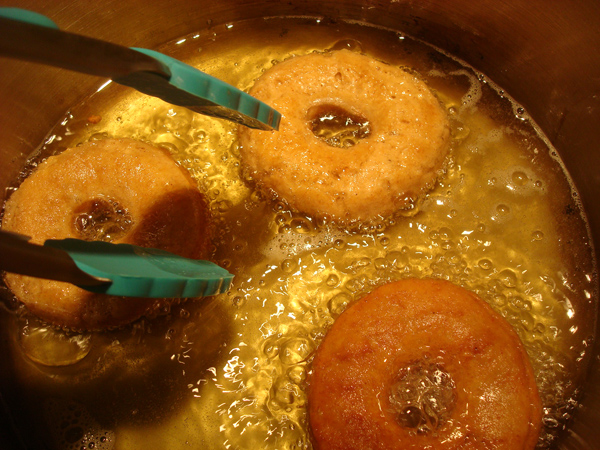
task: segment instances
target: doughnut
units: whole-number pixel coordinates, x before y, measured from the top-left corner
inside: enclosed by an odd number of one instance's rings
[[[284,200],[294,209],[318,218],[327,218],[339,222],[368,222],[407,207],[431,187],[442,172],[450,141],[449,122],[444,108],[423,81],[407,71],[349,50],[340,50],[293,57],[275,65],[262,74],[249,91],[251,95],[270,105],[283,115],[279,131],[257,131],[241,127],[239,133],[240,155],[248,176],[264,189]]]
[[[318,348],[313,361],[308,398],[309,418],[316,449],[370,450],[375,449],[445,449],[526,450],[535,448],[541,424],[541,404],[530,362],[517,334],[504,319],[473,293],[446,281],[427,279],[407,279],[382,286],[352,305],[338,317]]]
[[[131,139],[105,139],[88,142],[46,159],[22,183],[6,202],[2,224],[2,229],[30,236],[31,242],[41,244],[48,239],[72,238],[134,244],[145,247],[158,248],[189,258],[204,259],[209,256],[210,242],[209,219],[207,205],[196,184],[184,168],[180,167],[165,150]],[[118,327],[139,318],[157,306],[156,300],[143,298],[124,298],[89,292],[68,283],[36,278],[15,274],[5,274],[5,282],[13,293],[32,313],[53,324],[76,330],[91,330]]]

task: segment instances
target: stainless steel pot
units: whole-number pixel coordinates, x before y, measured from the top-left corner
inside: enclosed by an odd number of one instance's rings
[[[259,0],[224,0],[214,1],[172,0],[168,2],[133,0],[108,0],[101,2],[69,0],[23,0],[11,2],[11,6],[25,7],[49,15],[64,29],[130,46],[155,47],[165,42],[208,26],[246,18],[287,15],[306,15],[358,20],[396,29],[437,46],[466,61],[501,86],[526,108],[559,152],[580,193],[595,241],[600,243],[600,209],[597,205],[600,188],[600,40],[600,4],[595,0],[479,0],[289,0],[284,2]],[[0,65],[0,128],[2,132],[0,154],[3,169],[0,174],[0,186],[5,187],[15,177],[26,158],[42,141],[46,133],[80,97],[89,92],[98,80],[65,71],[2,59]],[[600,347],[596,345],[593,363],[582,403],[569,434],[559,445],[565,449],[595,449],[600,441],[600,370],[599,357]],[[2,431],[0,438],[3,449],[16,444]]]

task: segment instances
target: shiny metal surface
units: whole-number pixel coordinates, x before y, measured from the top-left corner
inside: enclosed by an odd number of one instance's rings
[[[597,203],[600,192],[600,39],[600,3],[596,0],[567,0],[561,1],[535,0],[318,0],[263,1],[241,0],[148,2],[140,0],[107,0],[103,2],[22,0],[10,5],[29,8],[48,15],[63,29],[129,46],[152,48],[162,43],[202,28],[239,19],[277,15],[317,15],[332,19],[354,19],[397,29],[435,45],[468,62],[502,87],[524,106],[558,151],[575,182],[588,216],[595,242],[600,244],[600,208]],[[40,144],[45,134],[77,99],[98,84],[98,80],[49,68],[33,68],[31,64],[5,60],[0,61],[0,128],[2,132],[0,185],[5,186],[15,175],[27,156]],[[596,344],[594,363],[582,405],[575,418],[572,429],[559,446],[564,449],[596,449],[600,440],[600,366]]]

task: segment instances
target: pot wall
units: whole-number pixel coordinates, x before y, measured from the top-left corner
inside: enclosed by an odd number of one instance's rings
[[[330,18],[355,19],[397,29],[444,49],[469,63],[503,88],[525,107],[559,152],[573,178],[587,212],[595,242],[600,242],[600,212],[596,198],[600,192],[600,56],[600,4],[595,0],[410,0],[264,1],[242,0],[172,0],[168,2],[132,0],[107,0],[103,2],[30,0],[1,5],[23,7],[48,15],[63,29],[125,45],[152,48],[175,38],[214,24],[269,15],[320,15]],[[55,69],[0,58],[0,129],[2,133],[0,186],[5,187],[15,177],[26,158],[43,140],[45,135],[73,104],[100,83],[100,79]],[[592,449],[600,440],[600,391],[594,387],[600,383],[600,371],[595,363],[581,409],[570,435],[561,445],[565,449]],[[598,361],[598,347],[593,360]]]

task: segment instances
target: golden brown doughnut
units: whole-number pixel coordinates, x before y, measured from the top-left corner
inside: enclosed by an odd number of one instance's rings
[[[408,279],[380,287],[350,307],[337,319],[319,347],[314,360],[308,400],[310,422],[317,450],[420,449],[445,449],[526,450],[535,448],[541,424],[541,405],[532,369],[525,351],[517,335],[508,323],[473,293],[445,281]]]
[[[205,199],[188,173],[174,161],[166,151],[132,139],[107,139],[99,141],[92,141],[48,158],[28,177],[6,202],[1,228],[30,236],[34,243],[42,244],[46,239],[61,239],[69,237],[88,240],[101,240],[163,249],[190,258],[202,259],[208,257],[210,241],[208,209]],[[14,274],[5,274],[6,283],[15,295],[31,311],[47,321],[73,329],[96,329],[119,326],[140,317],[155,304],[155,299],[123,298],[91,293],[68,283],[40,279]]]
[[[438,100],[421,80],[404,70],[348,50],[294,57],[277,64],[265,72],[250,89],[250,94],[272,106],[283,115],[279,131],[269,132],[240,128],[240,153],[250,175],[263,187],[273,191],[296,209],[317,217],[330,217],[339,222],[366,221],[379,216],[386,216],[406,206],[433,184],[442,170],[450,140],[449,125],[446,113]],[[318,124],[336,117],[355,127],[351,136],[332,136],[320,138],[312,131]]]

